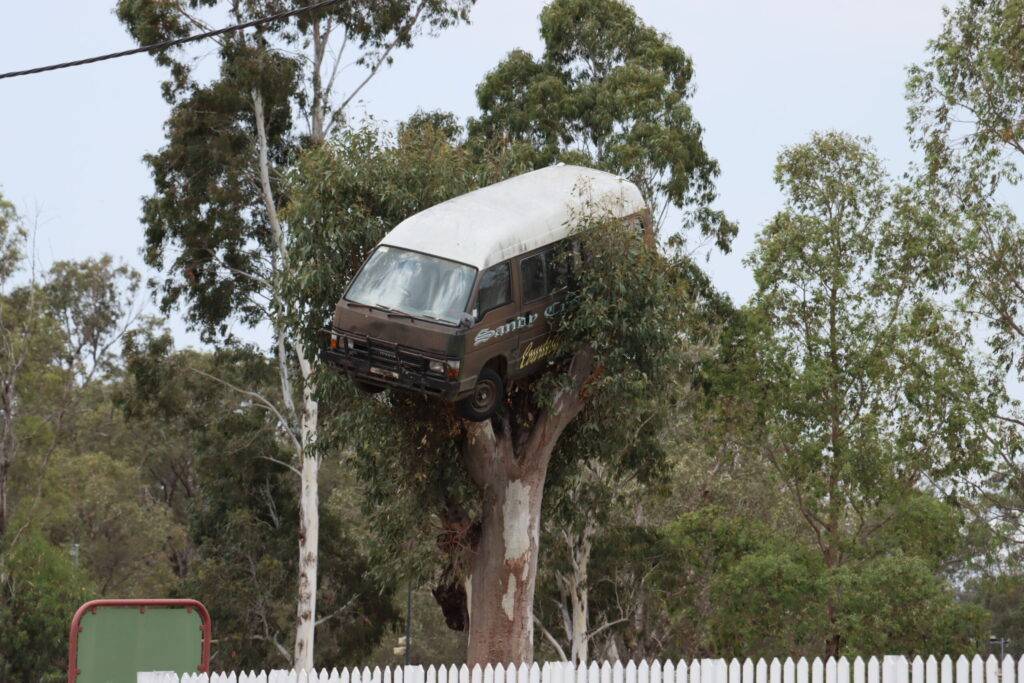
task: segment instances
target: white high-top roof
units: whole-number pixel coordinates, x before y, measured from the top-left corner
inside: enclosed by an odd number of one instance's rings
[[[523,174],[448,200],[411,216],[400,223],[381,240],[380,244],[412,250],[467,264],[482,269],[566,237],[573,230],[572,220],[581,218],[592,207],[604,214],[624,217],[643,210],[645,206],[639,189],[631,182],[609,173],[579,166],[557,165]]]

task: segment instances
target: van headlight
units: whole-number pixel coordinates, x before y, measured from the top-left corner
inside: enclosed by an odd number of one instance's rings
[[[428,364],[429,371],[433,373],[445,376],[450,379],[458,379],[460,368],[460,361],[456,360],[449,360],[445,361],[439,360],[430,360]]]

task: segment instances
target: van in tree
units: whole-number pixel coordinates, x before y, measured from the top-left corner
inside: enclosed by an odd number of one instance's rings
[[[490,417],[503,400],[509,383],[539,370],[554,350],[548,336],[551,319],[563,311],[570,259],[560,257],[560,250],[575,248],[571,238],[574,226],[587,211],[600,211],[602,215],[634,223],[641,232],[650,233],[650,216],[638,187],[618,176],[580,166],[558,165],[523,174],[448,200],[405,219],[386,235],[370,255],[335,308],[323,357],[328,364],[348,374],[362,390],[372,392],[391,387],[425,393],[456,402],[462,416],[478,421]]]

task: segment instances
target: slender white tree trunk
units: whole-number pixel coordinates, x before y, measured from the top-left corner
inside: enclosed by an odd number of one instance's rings
[[[593,536],[595,529],[593,522],[588,519],[578,532],[564,531],[561,536],[568,552],[569,562],[569,569],[555,574],[562,604],[562,615],[566,636],[569,642],[570,662],[586,664],[589,659],[589,643],[590,639],[589,618],[589,597],[588,572]]]
[[[312,671],[314,667],[314,656],[319,543],[318,476],[320,460],[314,449],[317,434],[318,418],[318,404],[313,395],[312,368],[306,358],[304,344],[299,340],[294,340],[293,345],[298,355],[303,383],[302,397],[301,438],[303,448],[301,468],[301,485],[299,507],[300,522],[299,535],[299,568],[296,633],[293,665],[296,670]]]
[[[289,309],[282,293],[281,281],[288,268],[288,250],[282,226],[279,219],[271,185],[268,146],[262,97],[255,89],[252,94],[254,116],[257,130],[257,149],[261,190],[276,245],[275,271],[272,296],[277,319],[273,320],[282,397],[290,423],[287,428],[298,432],[298,444],[295,455],[300,473],[299,520],[298,538],[299,546],[295,636],[292,667],[299,671],[313,671],[314,661],[319,542],[318,477],[320,461],[315,449],[318,427],[318,404],[314,397],[312,379],[313,369],[306,355],[305,345],[299,337],[287,339],[284,313]],[[295,390],[292,383],[288,345],[298,361],[302,385],[302,407],[295,406]]]

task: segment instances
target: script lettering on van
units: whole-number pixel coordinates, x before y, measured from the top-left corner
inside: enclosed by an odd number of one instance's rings
[[[494,328],[482,328],[474,338],[474,346],[479,345],[497,337],[529,327],[539,318],[539,313],[530,313],[526,315],[518,316],[514,319]],[[557,301],[552,303],[544,309],[543,314],[546,318],[556,317],[566,308],[564,302]]]
[[[474,345],[478,345],[497,337],[528,327],[534,323],[539,316],[536,312],[517,317],[495,328],[484,328],[478,333],[474,339]]]
[[[555,343],[553,339],[549,339],[538,345],[532,340],[523,351],[519,367],[524,368],[537,362],[553,354],[556,349]]]

